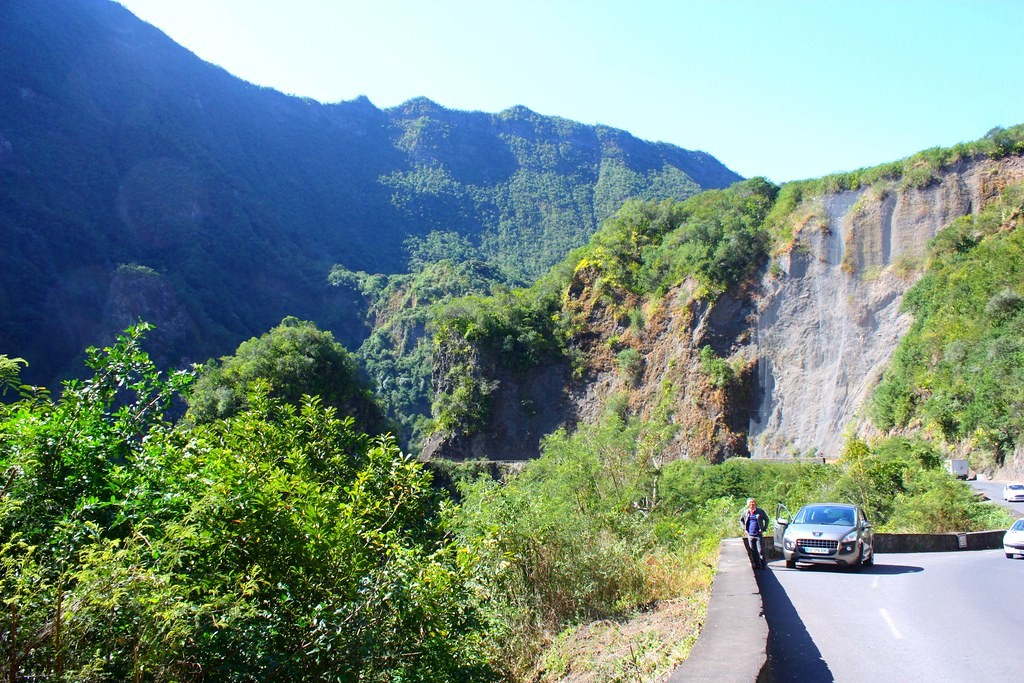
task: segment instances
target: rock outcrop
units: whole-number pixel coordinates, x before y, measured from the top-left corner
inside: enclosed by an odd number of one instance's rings
[[[541,436],[554,428],[596,422],[603,411],[611,409],[674,428],[666,458],[698,458],[716,462],[735,455],[768,458],[801,455],[838,456],[847,432],[873,436],[862,409],[913,320],[901,310],[904,294],[925,270],[928,240],[958,217],[978,212],[1007,185],[1024,181],[1024,157],[966,162],[945,171],[928,187],[904,187],[895,181],[808,199],[792,213],[800,224],[791,245],[778,254],[760,281],[718,297],[710,304],[693,296],[690,282],[655,300],[611,300],[578,272],[566,293],[566,312],[582,323],[574,340],[575,366],[544,367],[517,376],[502,370],[499,358],[480,363],[481,381],[492,382],[491,412],[481,433],[451,438],[432,437],[424,456],[516,461],[538,456]],[[710,377],[701,351],[708,346],[716,362],[728,363],[728,381]],[[624,368],[625,352],[633,361]]]
[[[892,184],[827,196],[817,206],[805,207],[806,213],[818,217],[805,225],[789,251],[777,259],[782,272],[765,278],[762,295],[758,300],[753,347],[758,359],[754,407],[750,417],[749,442],[753,457],[770,457],[814,451],[830,457],[838,454],[846,428],[866,430],[858,414],[912,320],[900,310],[904,294],[923,271],[928,240],[957,217],[977,212],[1007,185],[1024,180],[1024,159],[1015,158],[966,162],[943,173],[939,181],[925,188],[900,189]]]

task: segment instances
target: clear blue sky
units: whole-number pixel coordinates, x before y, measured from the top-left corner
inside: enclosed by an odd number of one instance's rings
[[[120,0],[125,7],[201,57],[250,82],[327,103],[364,96],[383,109],[422,95],[450,109],[498,112],[518,104],[542,114],[624,129],[640,138],[708,152],[745,177],[762,175],[776,182],[815,177],[901,159],[924,149],[978,139],[993,127],[1024,124],[1024,54],[1018,34],[1024,25],[1024,0],[1012,0],[566,0]]]

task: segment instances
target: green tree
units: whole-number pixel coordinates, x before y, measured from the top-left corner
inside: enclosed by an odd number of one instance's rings
[[[6,475],[0,491],[0,620],[2,669],[18,679],[105,680],[487,681],[496,678],[485,658],[476,598],[467,579],[474,560],[446,540],[444,510],[422,465],[400,451],[391,437],[370,438],[357,430],[354,420],[308,396],[295,405],[271,396],[267,381],[253,380],[245,407],[231,417],[197,424],[168,422],[165,415],[175,396],[193,380],[190,371],[162,377],[138,346],[145,326],[130,329],[112,348],[89,351],[90,378],[66,384],[57,402],[31,397],[17,401],[0,422],[0,470]]]
[[[21,358],[10,358],[4,354],[0,354],[0,397],[6,395],[7,391],[12,388],[17,389],[20,383],[20,367],[27,366],[27,361]]]
[[[314,324],[291,317],[260,337],[243,342],[232,356],[223,357],[217,362],[210,363],[201,373],[189,398],[188,417],[195,422],[204,422],[233,415],[246,408],[252,383],[259,379],[269,383],[272,395],[292,405],[300,405],[303,396],[319,396],[325,404],[355,418],[362,428],[371,433],[384,433],[388,428],[383,413],[360,374],[360,370],[353,358],[328,332],[319,330]]]

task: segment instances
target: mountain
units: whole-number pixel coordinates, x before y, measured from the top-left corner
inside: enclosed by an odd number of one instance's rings
[[[774,188],[756,179],[699,195],[674,206],[628,206],[560,266],[557,280],[520,297],[530,301],[514,335],[502,326],[498,302],[441,321],[435,358],[435,412],[440,426],[424,445],[427,458],[517,460],[537,457],[542,438],[556,429],[596,423],[609,410],[667,429],[672,438],[665,460],[687,458],[718,462],[736,455],[763,458],[806,456],[839,457],[847,439],[909,434],[941,443],[944,452],[970,454],[977,469],[1024,473],[1024,431],[1020,418],[1024,380],[1019,371],[1024,311],[1019,240],[1024,222],[1024,125],[949,149],[934,148],[892,164]],[[508,338],[530,340],[510,354]],[[911,289],[927,273],[925,290]],[[898,347],[902,350],[895,368],[889,367]],[[871,401],[884,376],[883,393]],[[903,301],[914,291],[910,309]]]
[[[534,279],[580,244],[628,197],[685,199],[703,189],[726,187],[740,178],[708,154],[639,140],[623,131],[540,115],[518,106],[496,114],[448,110],[422,97],[383,111],[364,98],[326,105],[251,85],[203,61],[111,0],[35,0],[0,3],[0,112],[0,351],[29,360],[25,380],[46,383],[71,372],[83,347],[110,342],[114,334],[139,318],[155,324],[151,351],[161,364],[179,364],[228,353],[242,340],[264,332],[289,315],[315,322],[351,348],[368,336],[364,314],[326,281],[332,266],[385,275],[407,272],[406,239],[453,231],[469,240],[492,264],[519,278]]]

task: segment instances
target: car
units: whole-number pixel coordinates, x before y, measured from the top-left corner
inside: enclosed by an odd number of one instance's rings
[[[780,504],[777,510],[773,541],[775,548],[783,554],[787,568],[796,568],[798,563],[836,565],[856,568],[874,564],[873,528],[864,512],[858,505],[826,502],[803,505],[791,519],[785,505]]]
[[[1003,494],[1004,501],[1011,502],[1020,502],[1024,501],[1024,484],[1015,482],[1004,485]]]
[[[1004,535],[1003,541],[1004,551],[1007,558],[1012,559],[1015,554],[1024,556],[1024,517],[1016,521]]]

